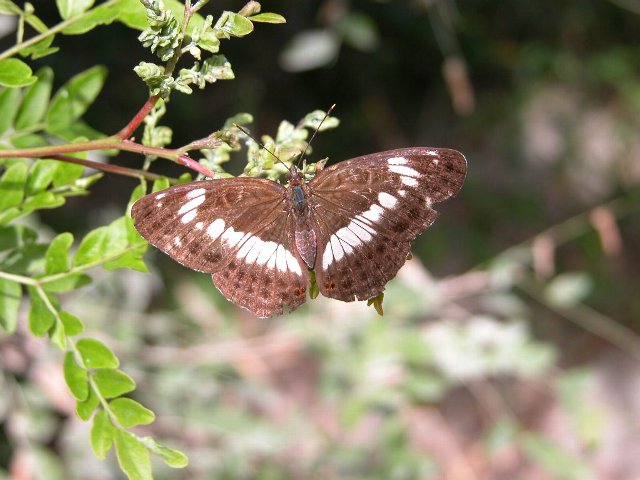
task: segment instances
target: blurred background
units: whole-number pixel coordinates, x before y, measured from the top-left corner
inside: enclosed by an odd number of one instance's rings
[[[460,195],[439,206],[440,220],[414,243],[413,257],[386,288],[383,318],[364,303],[342,303],[320,298],[283,317],[260,321],[223,300],[206,275],[189,271],[151,248],[147,257],[152,273],[95,271],[95,284],[65,298],[65,307],[92,326],[88,334],[110,345],[139,385],[134,395],[159,415],[147,431],[190,454],[190,467],[174,472],[157,463],[158,478],[211,479],[579,479],[630,480],[640,478],[640,337],[640,2],[636,0],[503,1],[401,0],[263,1],[263,10],[284,14],[287,25],[259,25],[253,35],[221,44],[237,76],[189,96],[174,94],[163,122],[174,130],[172,146],[184,145],[221,127],[226,117],[245,111],[254,114],[253,132],[274,134],[281,119],[295,123],[307,113],[336,103],[340,128],[318,135],[310,160],[329,157],[331,162],[381,150],[415,145],[456,148],[466,155],[470,170]],[[4,365],[0,397],[0,465],[8,469],[16,423],[26,430],[44,478],[121,479],[113,457],[102,463],[90,453],[88,427],[73,415],[74,404],[62,379],[60,354],[45,342],[19,335],[0,340]],[[152,60],[136,39],[138,32],[114,24],[81,37],[57,37],[61,52],[41,61],[55,69],[57,85],[99,62],[110,69],[106,88],[86,118],[98,130],[109,133],[122,128],[144,102],[148,91],[131,69],[141,60]],[[74,232],[77,236],[122,214],[134,181],[107,175],[88,198],[80,197],[40,216],[42,230]],[[212,1],[201,13],[217,16],[223,9],[238,10],[242,2]],[[34,2],[41,16],[56,23],[54,2]],[[139,168],[142,158],[122,153],[112,162]],[[184,170],[159,161],[155,171],[176,175]]]

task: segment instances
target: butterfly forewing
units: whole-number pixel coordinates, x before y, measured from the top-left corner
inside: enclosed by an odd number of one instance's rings
[[[323,295],[346,301],[369,299],[379,294],[403,264],[415,237],[433,223],[438,215],[430,206],[456,194],[462,185],[466,172],[466,160],[458,151],[444,149],[410,148],[377,153],[349,160],[328,168],[310,182],[312,197],[310,203],[316,227],[317,253],[315,269],[318,285]]]
[[[304,302],[308,276],[293,246],[290,222],[286,207],[286,189],[273,181],[251,178],[238,178],[196,182],[177,186],[146,196],[133,205],[132,214],[137,230],[151,243],[184,265],[196,270],[211,273],[215,284],[228,299],[262,317],[282,313],[284,305],[291,311]]]

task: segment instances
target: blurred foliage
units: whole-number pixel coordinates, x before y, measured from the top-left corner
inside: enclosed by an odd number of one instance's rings
[[[640,101],[640,9],[633,1],[499,2],[327,0],[315,2],[278,1],[278,10],[289,22],[277,30],[258,27],[252,36],[225,49],[236,79],[171,99],[163,121],[173,129],[173,144],[184,145],[209,133],[239,111],[253,112],[255,131],[276,131],[282,118],[301,118],[318,106],[336,103],[341,126],[317,139],[314,150],[334,161],[387,148],[413,145],[450,146],[466,154],[470,173],[460,195],[441,207],[442,218],[414,244],[414,257],[386,290],[383,319],[366,306],[316,299],[290,316],[265,321],[253,319],[222,299],[205,275],[191,273],[155,252],[148,256],[153,275],[130,271],[92,272],[93,283],[61,298],[62,307],[86,321],[86,331],[112,348],[137,386],[134,397],[159,415],[155,423],[135,430],[186,450],[191,460],[182,477],[231,479],[456,478],[624,479],[640,476],[639,409],[634,388],[640,378],[640,297],[640,144],[637,136]],[[100,463],[90,452],[88,427],[76,419],[62,375],[62,358],[26,331],[28,311],[22,306],[14,335],[0,337],[0,424],[0,469],[29,468],[30,478],[118,478],[114,457]],[[51,65],[62,83],[99,62],[111,71],[103,92],[83,118],[98,131],[117,131],[146,99],[146,92],[132,69],[145,54],[134,33],[115,25],[86,34],[82,43],[56,38],[60,51],[32,65]],[[91,188],[91,197],[68,199],[64,207],[29,216],[28,228],[50,238],[68,229],[77,237],[123,214],[133,183],[109,176]],[[202,15],[240,8],[235,2],[221,1],[204,8]],[[159,478],[176,478],[176,472],[154,464]],[[141,158],[120,156],[113,161],[141,166]],[[175,176],[184,171],[154,163],[154,168]],[[15,240],[28,243],[30,232]]]

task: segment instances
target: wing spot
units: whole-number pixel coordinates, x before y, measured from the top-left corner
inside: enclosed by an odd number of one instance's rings
[[[202,229],[204,225],[205,224],[201,221],[199,222],[198,222],[194,225],[195,229],[199,230],[203,230]]]
[[[193,209],[187,213],[182,216],[181,221],[184,224],[190,223],[193,219],[194,220],[197,214],[197,210]]]
[[[333,252],[333,257],[335,261],[339,261],[343,258],[344,254],[344,251],[340,243],[340,241],[336,236],[335,234],[330,237],[331,250],[332,248]]]
[[[183,205],[182,206],[178,211],[178,215],[181,215],[187,212],[191,211],[199,206],[205,201],[205,197],[203,196],[199,196],[195,198],[194,198]]]
[[[363,212],[360,216],[365,218],[373,222],[379,221],[381,217],[384,210],[380,205],[374,203],[367,211]]]
[[[220,218],[212,222],[207,229],[207,234],[212,240],[216,240],[222,233],[225,229],[225,221]]]
[[[409,167],[400,165],[393,165],[389,167],[389,171],[402,175],[413,177],[419,177],[420,175],[418,171]]]
[[[276,253],[276,266],[280,271],[285,272],[287,271],[287,255],[289,252],[285,249],[283,245],[279,244],[277,248]]]
[[[408,163],[405,157],[398,156],[400,157],[392,157],[387,160],[388,165],[404,165]]]
[[[203,188],[198,188],[191,191],[186,194],[186,198],[192,199],[196,197],[198,197],[204,194],[207,191]]]
[[[239,231],[236,232],[233,227],[229,227],[224,233],[221,237],[221,240],[228,244],[230,247],[234,247],[243,239],[246,233]]]
[[[394,208],[397,203],[397,198],[385,192],[380,192],[378,196],[378,200],[381,206],[385,208]]]
[[[173,241],[173,243],[176,247],[180,247],[182,246],[182,242],[180,238],[179,237],[175,237]]]
[[[157,199],[155,200],[160,200],[166,196],[166,193],[161,193],[157,194],[155,198]]]
[[[355,221],[351,221],[348,227],[360,240],[362,243],[367,242],[371,240],[372,236],[370,232],[375,234],[375,231],[366,226],[364,223],[359,223]]]
[[[251,236],[244,242],[242,246],[239,250],[237,254],[237,258],[241,259],[247,256],[252,249],[260,239],[255,236]],[[246,262],[249,263],[254,263],[252,262]]]
[[[414,187],[418,185],[418,181],[415,178],[407,176],[402,176],[400,177],[403,184],[412,187]]]
[[[275,252],[279,244],[271,241],[266,241],[260,246],[260,250],[258,255],[255,261],[256,264],[262,265],[266,264]]]

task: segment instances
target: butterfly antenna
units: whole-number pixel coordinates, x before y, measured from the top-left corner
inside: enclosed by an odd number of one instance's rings
[[[336,104],[332,104],[329,108],[324,115],[318,126],[313,133],[299,159],[299,161],[304,160],[306,154],[310,146],[316,135],[320,129],[325,120],[329,117],[330,114],[336,106]]]
[[[291,168],[284,162],[275,155],[275,153],[270,150],[260,141],[255,138],[251,133],[241,126],[233,122],[233,126],[237,128],[245,134],[249,138],[255,142],[258,146],[268,152],[272,156],[273,156],[275,160],[283,164],[291,174]]]

